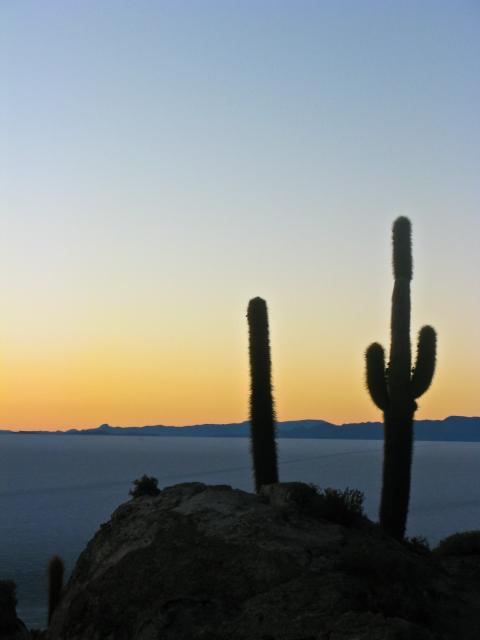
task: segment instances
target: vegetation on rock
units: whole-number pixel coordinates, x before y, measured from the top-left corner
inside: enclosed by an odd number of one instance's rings
[[[404,539],[404,543],[407,548],[415,553],[423,555],[430,554],[431,552],[430,546],[428,540],[423,536],[415,536],[411,537],[407,537]]]
[[[322,489],[313,484],[305,484],[299,482],[286,484],[289,488],[289,502],[294,503],[306,513],[313,516],[327,520],[331,522],[348,526],[359,522],[364,516],[363,506],[364,496],[360,490],[347,488],[341,490],[329,487]]]
[[[480,555],[480,530],[473,530],[453,534],[441,540],[435,549],[435,552],[441,555],[450,556]]]
[[[129,491],[129,495],[130,495],[134,498],[138,498],[144,496],[155,496],[159,495],[160,491],[158,487],[158,482],[157,478],[150,476],[144,474],[142,477],[133,481],[133,488]]]
[[[363,507],[364,496],[362,492],[356,489],[347,488],[343,490],[334,489],[329,487],[322,490],[318,490],[316,498],[313,502],[313,506],[315,514],[332,522],[348,526],[356,522],[364,516]]]

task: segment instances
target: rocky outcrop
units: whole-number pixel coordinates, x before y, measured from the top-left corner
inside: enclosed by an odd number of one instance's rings
[[[52,621],[49,640],[431,640],[443,638],[474,639],[461,627],[465,618],[465,605],[449,572],[429,554],[416,553],[386,536],[366,519],[349,528],[322,520],[311,506],[309,486],[298,483],[271,485],[259,496],[221,486],[190,483],[164,489],[159,496],[134,499],[120,506],[83,551]]]
[[[30,636],[24,624],[17,618],[16,609],[15,583],[11,581],[2,581],[0,583],[0,640],[27,640]]]

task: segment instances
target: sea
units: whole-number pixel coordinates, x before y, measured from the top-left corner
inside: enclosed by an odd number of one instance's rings
[[[46,624],[47,592],[46,566],[50,557],[56,553],[64,559],[68,575],[71,571],[79,554],[99,527],[121,503],[129,499],[128,493],[134,479],[146,474],[157,477],[160,488],[182,482],[197,481],[212,484],[226,484],[251,492],[253,487],[248,438],[57,435],[53,434],[0,434],[0,579],[12,579],[17,583],[18,615],[31,628],[44,628]],[[425,536],[433,546],[442,538],[455,532],[480,528],[480,486],[479,477],[480,443],[440,442],[416,442],[412,478],[412,492],[408,528],[408,536]],[[320,487],[355,488],[364,492],[366,513],[372,520],[377,520],[382,460],[382,441],[306,439],[279,439],[280,480],[314,483]]]

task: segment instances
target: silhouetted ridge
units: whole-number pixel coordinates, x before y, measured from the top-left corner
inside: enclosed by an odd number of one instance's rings
[[[0,431],[0,437],[2,434],[27,435],[33,433],[47,437],[53,435],[71,436],[76,435],[110,436],[193,437],[248,437],[250,425],[248,421],[241,423],[193,425],[182,427],[155,425],[132,427],[110,427],[109,431],[98,428],[82,430],[74,429],[67,431],[48,432],[44,431]],[[375,422],[348,423],[336,425],[323,420],[300,420],[276,422],[276,434],[278,438],[297,438],[379,440],[383,439],[383,423]],[[442,420],[418,420],[414,422],[415,439],[421,441],[480,442],[480,417],[450,416]]]

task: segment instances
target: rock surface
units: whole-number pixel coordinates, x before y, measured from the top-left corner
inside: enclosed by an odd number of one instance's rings
[[[366,520],[349,528],[327,522],[310,511],[305,496],[311,489],[299,483],[271,485],[259,496],[226,487],[189,483],[164,489],[158,497],[142,497],[119,506],[108,523],[103,525],[81,555],[54,617],[48,637],[52,640],[430,640],[448,638],[467,640],[480,637],[477,618],[466,615],[475,606],[462,596],[457,577],[430,554],[418,554],[391,539]]]
[[[0,640],[26,640],[31,637],[25,626],[17,617],[16,608],[15,583],[1,580],[0,583]]]

